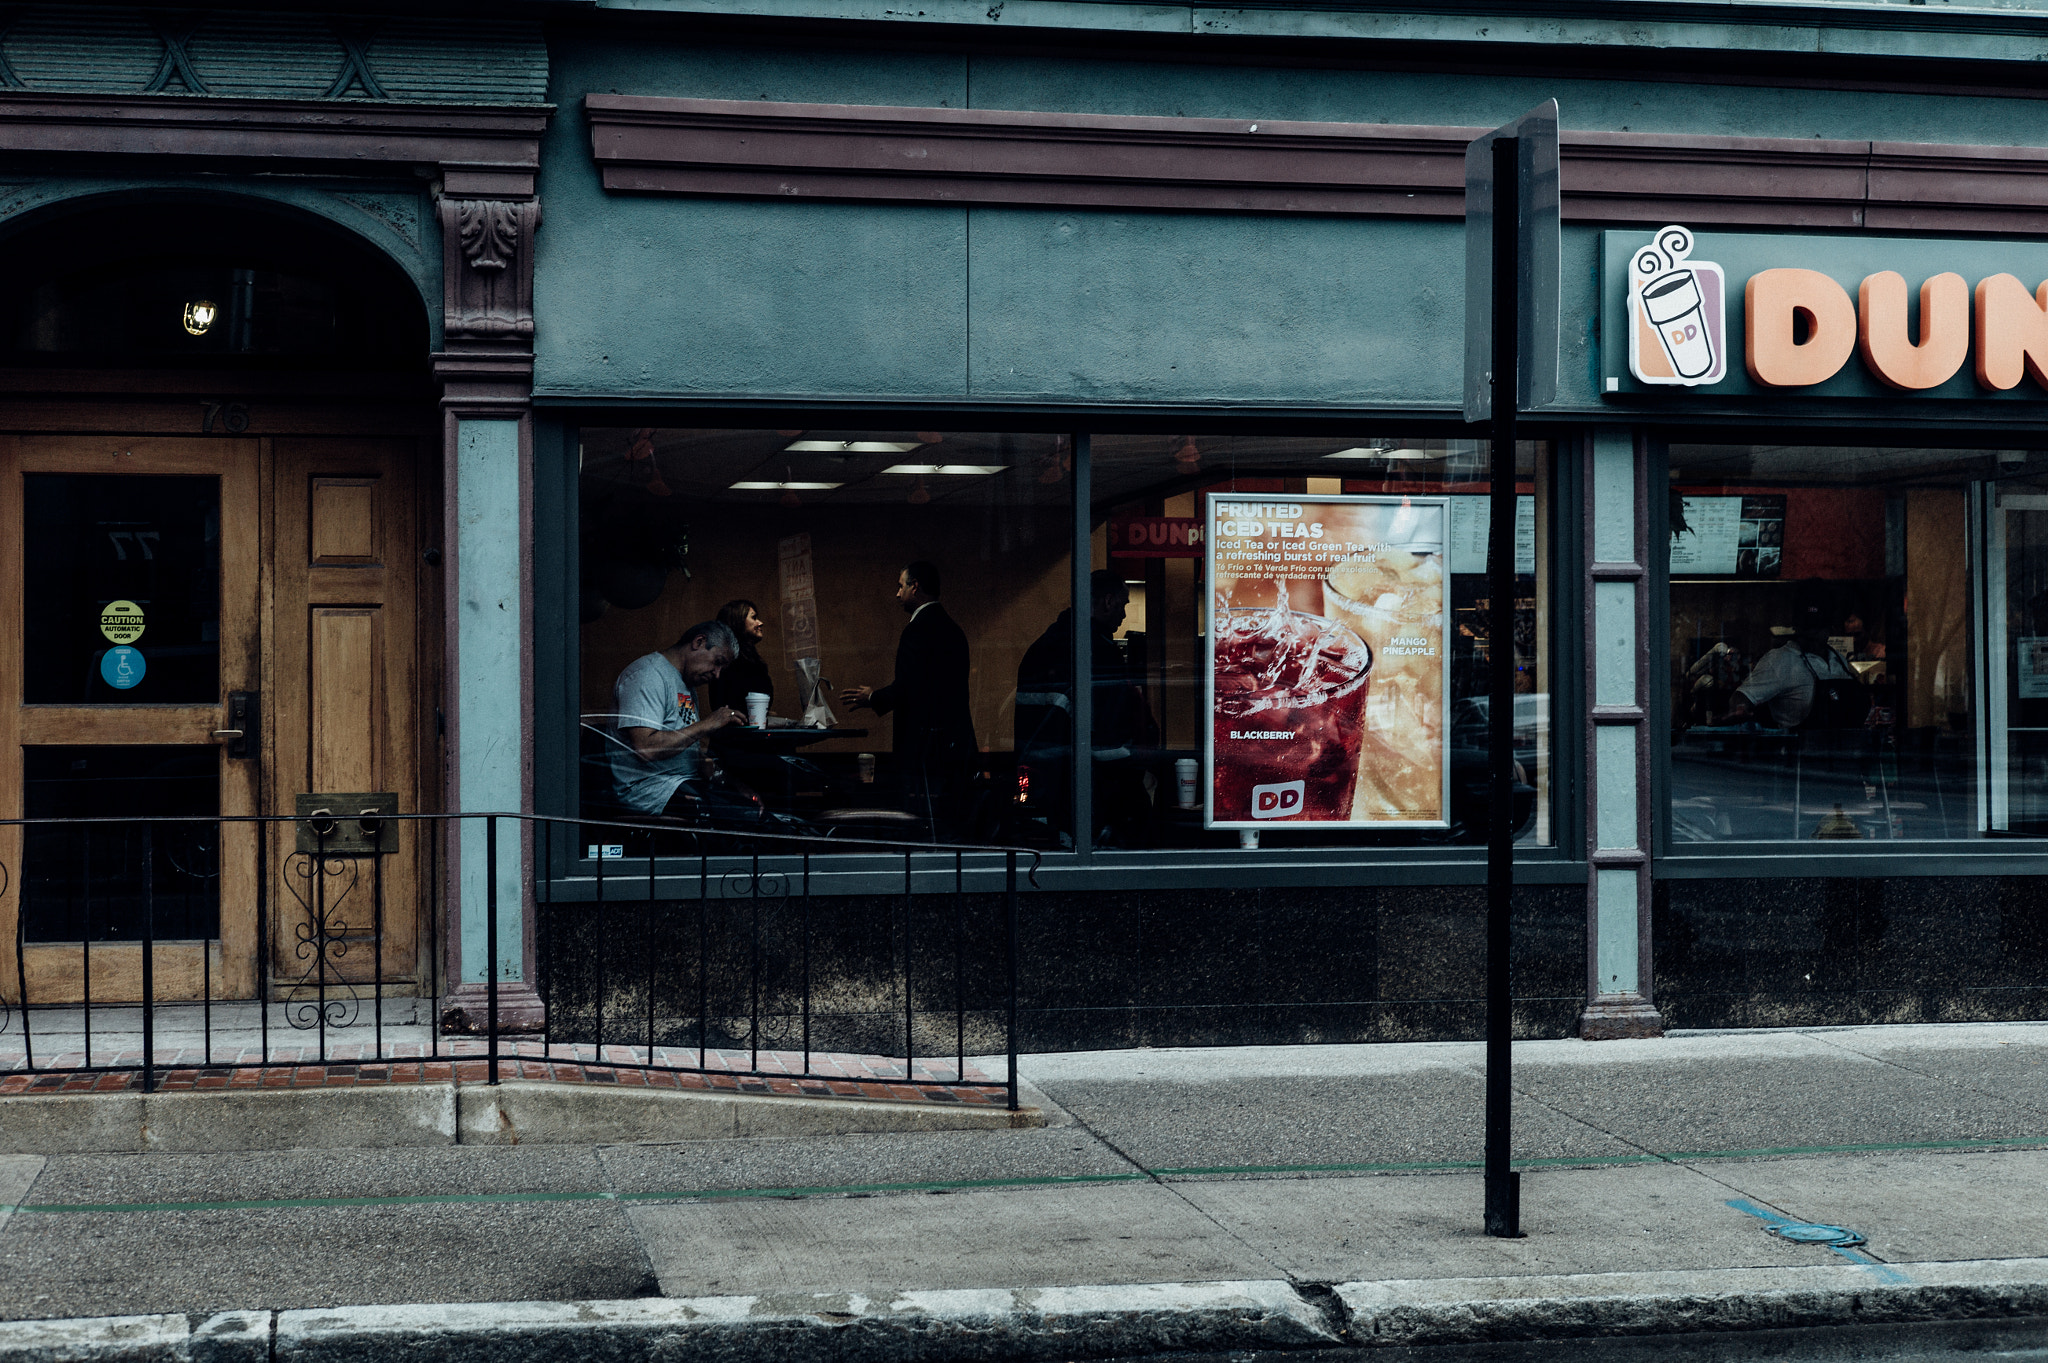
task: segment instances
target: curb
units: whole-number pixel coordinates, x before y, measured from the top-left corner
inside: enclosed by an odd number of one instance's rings
[[[1951,1331],[1967,1323],[2022,1322],[2032,1348],[2048,1341],[2048,1258],[1889,1265],[1365,1282],[1319,1288],[1269,1281],[716,1297],[684,1299],[379,1306],[215,1314],[195,1326],[182,1315],[0,1323],[0,1363],[377,1363],[431,1356],[438,1363],[595,1363],[702,1358],[726,1363],[1044,1363],[1065,1359],[1283,1351],[1393,1352],[1437,1346],[1551,1341],[1763,1338],[1766,1332],[1938,1324]]]
[[[1043,1111],[853,1098],[795,1098],[762,1094],[508,1081],[500,1085],[454,1082],[333,1088],[295,1088],[95,1094],[15,1095],[0,1100],[7,1118],[0,1153],[49,1155],[87,1153],[204,1153],[360,1147],[658,1142],[766,1136],[806,1136],[1024,1128],[1046,1125]]]

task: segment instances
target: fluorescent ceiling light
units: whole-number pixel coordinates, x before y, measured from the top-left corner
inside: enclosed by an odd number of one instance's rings
[[[921,442],[913,441],[905,442],[806,440],[799,439],[785,446],[785,452],[852,454],[906,454],[921,447]]]
[[[1429,460],[1449,457],[1447,451],[1432,451],[1415,447],[1384,449],[1368,447],[1354,447],[1324,456],[1333,459]]]
[[[1353,447],[1328,454],[1322,457],[1329,459],[1360,460],[1385,457],[1385,452],[1376,447]]]
[[[730,490],[769,491],[815,491],[836,489],[844,485],[839,482],[803,481],[741,481],[730,484]]]
[[[897,464],[881,470],[885,474],[924,475],[989,475],[1006,470],[1007,466],[956,464]]]

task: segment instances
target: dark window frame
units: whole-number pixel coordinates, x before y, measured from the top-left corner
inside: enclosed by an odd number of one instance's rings
[[[1096,433],[1154,432],[1165,426],[1223,433],[1355,434],[1364,424],[1467,439],[1486,435],[1437,413],[1395,411],[1227,413],[941,409],[815,409],[787,403],[714,410],[550,404],[536,403],[533,475],[534,762],[536,812],[574,817],[580,804],[575,750],[580,662],[574,602],[578,599],[579,432],[584,426],[730,426],[1008,430],[1071,435],[1075,459],[1072,605],[1078,634],[1088,616],[1087,585],[1093,517],[1089,496],[1089,440]],[[1432,845],[1263,849],[1097,850],[1079,835],[1074,850],[1043,852],[1033,882],[1044,889],[1125,890],[1287,886],[1324,887],[1354,884],[1369,870],[1373,883],[1421,886],[1483,885],[1486,877],[1486,847]],[[1524,431],[1523,438],[1548,443],[1551,519],[1546,546],[1550,581],[1552,842],[1516,853],[1518,883],[1583,884],[1587,875],[1584,791],[1585,665],[1583,633],[1582,510],[1586,440],[1581,427],[1561,425]],[[810,858],[810,884],[816,893],[900,893],[906,860],[894,853]],[[564,826],[535,868],[558,900],[596,898],[594,867],[572,844],[573,829]],[[698,857],[620,860],[604,879],[688,898],[697,893]],[[1003,857],[938,848],[916,854],[916,873],[953,876],[957,861],[967,889],[985,891],[1001,887]],[[1083,814],[1090,794],[1086,765],[1074,763],[1075,811]],[[1089,688],[1078,688],[1077,732],[1087,732]]]

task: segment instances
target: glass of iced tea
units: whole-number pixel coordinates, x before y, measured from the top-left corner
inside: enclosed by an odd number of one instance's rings
[[[1372,650],[1374,683],[1373,722],[1376,730],[1433,732],[1440,722],[1444,671],[1444,578],[1442,557],[1433,544],[1426,548],[1392,545],[1342,559],[1327,571],[1323,585],[1324,614],[1353,628]]]
[[[1349,821],[1357,779],[1374,654],[1357,632],[1346,624],[1309,613],[1275,608],[1223,610],[1216,618],[1213,783],[1214,817],[1221,822],[1264,820]]]

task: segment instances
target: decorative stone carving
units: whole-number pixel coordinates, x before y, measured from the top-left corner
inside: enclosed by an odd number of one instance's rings
[[[174,81],[192,95],[206,95],[212,93],[195,71],[188,50],[192,37],[203,21],[200,17],[188,14],[177,14],[151,18],[151,22],[164,49],[158,68],[144,89],[144,93],[161,93],[171,89]]]
[[[532,306],[533,262],[532,236],[539,224],[539,205],[536,201],[444,198],[439,205],[444,239],[445,333],[450,350],[461,340],[530,342],[534,329]]]

